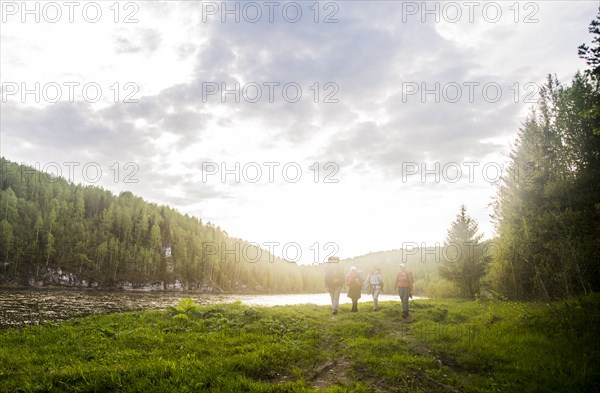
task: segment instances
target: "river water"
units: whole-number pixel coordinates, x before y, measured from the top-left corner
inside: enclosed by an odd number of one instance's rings
[[[247,305],[268,306],[306,304],[325,305],[330,304],[329,293],[314,294],[241,295],[237,294],[209,294],[166,292],[145,292],[85,290],[43,289],[0,289],[0,329],[23,327],[29,325],[36,325],[47,322],[57,322],[93,314],[143,310],[161,310],[177,304],[182,298],[187,297],[194,299],[198,304],[207,304],[230,303],[238,300]],[[388,295],[380,295],[380,301],[393,300],[399,301],[398,296]],[[359,302],[372,302],[372,296],[363,294]],[[340,297],[340,303],[350,303],[350,299],[344,293]]]

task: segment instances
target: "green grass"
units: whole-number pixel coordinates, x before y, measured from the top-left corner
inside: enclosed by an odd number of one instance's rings
[[[589,296],[582,300],[552,305],[487,301],[429,300],[413,302],[410,320],[401,319],[401,306],[396,302],[382,303],[380,312],[364,311],[350,314],[348,305],[336,316],[330,315],[330,308],[310,305],[263,308],[236,304],[199,306],[187,301],[164,312],[139,312],[94,316],[56,324],[0,331],[0,392],[54,391],[59,392],[190,392],[205,391],[228,392],[308,392],[320,390],[331,392],[434,392],[593,391],[600,387],[598,331],[600,296]]]

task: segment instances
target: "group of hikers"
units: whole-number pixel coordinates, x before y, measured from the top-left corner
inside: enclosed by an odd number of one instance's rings
[[[381,276],[381,270],[376,266],[365,279],[357,267],[352,266],[346,276],[338,257],[330,257],[327,264],[328,266],[325,277],[325,285],[331,296],[332,309],[334,315],[338,313],[339,309],[339,301],[340,295],[344,287],[348,285],[348,291],[347,295],[352,301],[352,307],[351,312],[357,312],[358,308],[357,304],[363,291],[363,286],[373,297],[373,311],[379,311],[378,298],[384,287],[384,283]],[[394,292],[398,291],[399,296],[402,302],[403,310],[402,315],[405,319],[409,315],[408,299],[412,298],[413,286],[413,280],[412,273],[406,270],[406,266],[403,262],[396,277],[394,288]]]

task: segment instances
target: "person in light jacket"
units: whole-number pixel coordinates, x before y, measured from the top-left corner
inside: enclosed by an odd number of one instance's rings
[[[378,298],[380,294],[383,289],[383,281],[381,275],[381,271],[377,266],[369,275],[367,279],[367,285],[368,283],[370,293],[372,293],[373,297],[373,301],[374,311],[379,311],[378,304]]]

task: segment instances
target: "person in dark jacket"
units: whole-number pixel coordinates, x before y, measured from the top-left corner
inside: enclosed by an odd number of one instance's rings
[[[358,299],[360,299],[361,295],[363,281],[359,273],[358,268],[352,267],[346,279],[346,283],[349,288],[347,296],[352,300],[352,308],[351,312],[358,312],[357,305]]]
[[[339,262],[339,257],[329,257],[327,264],[327,270],[325,276],[325,285],[331,297],[332,309],[334,315],[338,313],[339,307],[339,298],[345,282],[344,272]]]

